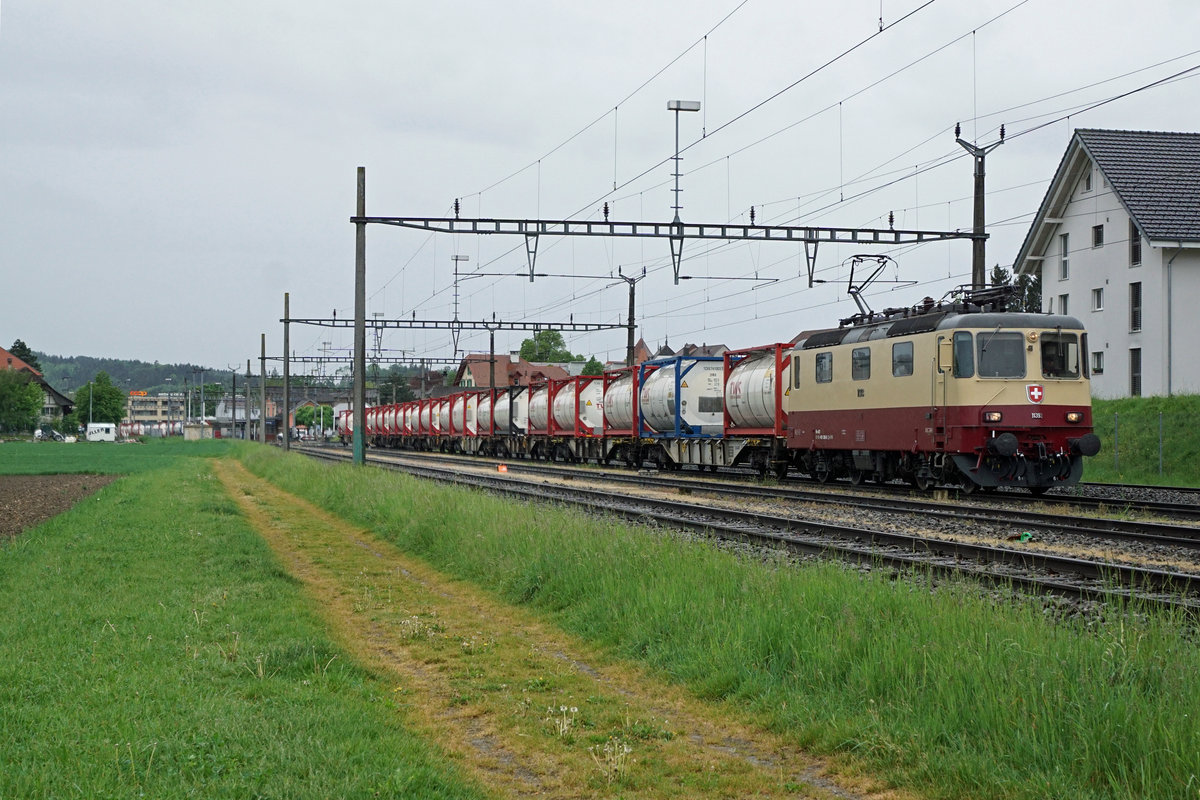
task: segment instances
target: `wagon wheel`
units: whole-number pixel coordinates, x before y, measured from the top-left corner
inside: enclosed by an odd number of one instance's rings
[[[819,469],[814,471],[814,476],[818,483],[826,484],[831,476],[831,471],[827,468],[823,470]]]
[[[852,486],[859,486],[863,482],[865,475],[864,471],[854,466],[851,466],[849,472],[849,479]]]
[[[915,473],[911,479],[912,486],[922,492],[927,492],[934,486],[935,482],[932,476]]]

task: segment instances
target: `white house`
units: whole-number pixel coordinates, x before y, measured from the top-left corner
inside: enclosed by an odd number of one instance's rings
[[[1093,395],[1103,398],[1200,393],[1200,214],[1200,133],[1155,132],[1076,129],[1015,261],[1016,274],[1041,271],[1043,310],[1075,316],[1087,327]]]

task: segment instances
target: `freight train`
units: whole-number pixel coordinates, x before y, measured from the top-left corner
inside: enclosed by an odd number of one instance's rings
[[[1101,442],[1093,432],[1085,330],[1076,317],[1005,311],[1003,292],[967,293],[951,301],[856,315],[835,328],[805,332],[791,342],[725,352],[721,357],[677,356],[608,371],[601,376],[581,376],[524,386],[462,390],[447,396],[366,408],[365,440],[372,446],[458,452],[505,457],[654,465],[661,469],[748,467],[781,477],[794,472],[822,482],[839,478],[850,482],[906,480],[922,490],[949,485],[965,492],[1020,486],[1036,494],[1080,480],[1085,458],[1097,454]],[[352,438],[352,415],[343,411],[336,424],[343,443]]]

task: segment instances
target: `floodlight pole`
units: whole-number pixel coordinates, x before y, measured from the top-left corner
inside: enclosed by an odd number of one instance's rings
[[[675,112],[675,153],[673,157],[674,167],[674,186],[673,191],[674,203],[673,207],[674,213],[670,243],[674,272],[674,282],[678,286],[683,240],[682,224],[679,212],[681,208],[679,183],[680,173],[679,136],[679,111],[696,112],[700,110],[701,105],[700,101],[673,100],[668,102],[667,109]]]

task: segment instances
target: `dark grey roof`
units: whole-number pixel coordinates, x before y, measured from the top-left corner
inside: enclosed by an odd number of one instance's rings
[[[1151,240],[1200,240],[1200,133],[1163,132],[1078,129],[1076,133],[1084,149],[1101,170],[1146,237]]]

